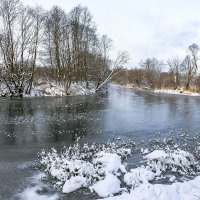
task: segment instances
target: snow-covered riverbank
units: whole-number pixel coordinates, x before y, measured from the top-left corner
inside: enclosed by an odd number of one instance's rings
[[[131,145],[135,145],[133,141],[132,141],[124,146],[116,146],[115,143],[108,143],[103,145],[91,144],[85,144],[81,147],[78,143],[73,146],[66,148],[59,154],[54,148],[49,152],[42,151],[40,154],[40,162],[48,174],[55,179],[54,184],[56,188],[64,193],[69,193],[77,190],[81,188],[88,188],[91,192],[95,192],[99,197],[108,198],[109,200],[122,199],[133,199],[136,195],[138,199],[175,199],[199,199],[200,193],[200,167],[199,163],[193,155],[185,150],[178,149],[171,149],[168,147],[161,149],[150,150],[146,149],[145,150],[141,149],[141,154],[142,158],[141,162],[138,166],[127,171],[125,163],[126,158],[131,155]],[[158,184],[160,180],[164,180],[164,184]]]
[[[95,93],[95,85],[94,83],[90,83],[89,86],[89,88],[87,88],[85,83],[82,82],[71,84],[71,86],[67,91],[63,84],[59,84],[47,82],[39,82],[36,84],[34,84],[30,94],[29,95],[25,94],[25,91],[23,91],[23,97],[34,97],[53,96],[58,96],[77,95],[85,95]],[[6,96],[9,92],[6,86],[2,84],[1,83],[0,90],[0,96]]]
[[[172,94],[180,95],[195,96],[200,96],[200,93],[196,93],[182,90],[177,90],[163,89],[157,89],[152,91],[155,93],[159,93]]]
[[[77,83],[71,84],[70,88],[67,91],[63,85],[59,85],[55,83],[48,83],[34,86],[32,91],[31,92],[30,96],[32,97],[37,96],[58,96],[75,95],[85,95],[90,94],[95,92],[95,86],[92,82],[89,87],[90,88],[87,88],[85,83],[79,82],[81,83]]]
[[[134,85],[128,84],[124,86],[127,88],[134,89],[134,88],[146,90],[154,93],[158,93],[171,94],[179,95],[194,96],[200,96],[200,93],[193,92],[182,90],[184,89],[179,89],[175,90],[171,89],[159,89],[151,90],[150,88],[146,87],[137,87]]]

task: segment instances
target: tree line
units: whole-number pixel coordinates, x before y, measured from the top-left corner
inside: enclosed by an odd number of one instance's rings
[[[140,62],[138,66],[130,70],[121,67],[130,60],[127,52],[119,52],[115,60],[111,62],[109,55],[112,45],[112,40],[106,35],[99,35],[98,31],[92,16],[87,7],[79,5],[75,7],[67,13],[62,9],[56,6],[47,12],[40,7],[34,7],[24,6],[20,0],[0,0],[0,84],[4,84],[7,88],[10,95],[22,95],[22,93],[30,94],[35,81],[39,79],[64,85],[67,91],[70,87],[72,83],[84,82],[87,88],[91,81],[96,83],[96,90],[100,89],[107,81],[112,80],[122,84],[131,84],[137,87],[148,87],[152,89],[158,88],[171,88],[176,89],[183,87],[187,90],[193,89],[200,92],[200,77],[198,76],[199,46],[196,44],[189,45],[186,57],[182,60],[179,58],[170,59],[166,62],[162,62],[155,58],[148,58]]]
[[[46,11],[39,7],[33,8],[28,6],[24,6],[20,0],[0,0],[0,81],[7,86],[10,94],[19,94],[23,92],[30,94],[35,79],[40,77],[49,81],[54,81],[58,84],[64,84],[67,90],[72,84],[80,81],[84,82],[88,88],[90,80],[96,82],[98,87],[108,75],[113,73],[109,69],[111,62],[109,58],[109,52],[112,45],[112,41],[108,36],[104,35],[100,36],[97,31],[97,28],[87,7],[83,7],[79,5],[75,7],[68,13],[55,5],[50,11]]]
[[[147,87],[151,89],[163,89],[161,88],[170,89],[175,89],[173,90],[180,89],[189,90],[195,92],[200,92],[200,75],[198,74],[199,64],[198,66],[199,58],[199,46],[194,43],[189,46],[187,50],[187,54],[183,60],[177,57],[169,59],[165,62],[159,60],[155,58],[148,58],[140,62],[137,67],[132,69],[128,69],[120,68],[122,69],[117,69],[118,73],[112,80],[121,84],[129,84],[135,87]]]

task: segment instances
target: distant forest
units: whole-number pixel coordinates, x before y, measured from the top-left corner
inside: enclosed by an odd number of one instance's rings
[[[123,85],[129,85],[133,87],[147,87],[150,89],[181,89],[192,92],[200,92],[200,76],[198,72],[199,68],[199,46],[196,44],[191,44],[188,48],[186,57],[182,60],[179,58],[168,59],[166,63],[159,60],[155,58],[148,58],[140,62],[138,66],[132,69],[124,69],[126,68],[117,69],[118,73],[116,75],[113,79],[114,81],[119,83]]]

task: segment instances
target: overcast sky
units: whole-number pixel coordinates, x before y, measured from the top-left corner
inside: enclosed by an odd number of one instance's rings
[[[54,5],[58,5],[67,12],[71,10],[75,6],[79,4],[83,6],[87,6],[93,16],[94,20],[98,26],[99,33],[108,35],[113,41],[114,46],[113,53],[118,50],[126,50],[131,54],[133,64],[137,64],[142,59],[149,57],[154,57],[166,60],[167,58],[179,56],[182,57],[185,55],[187,47],[192,43],[200,44],[200,0],[21,0],[26,5],[32,5],[30,6],[41,5],[45,9],[49,10]]]

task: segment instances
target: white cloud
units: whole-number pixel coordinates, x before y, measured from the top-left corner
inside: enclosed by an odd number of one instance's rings
[[[199,15],[200,5],[200,0],[123,0],[125,1],[119,0],[22,0],[25,4],[34,5],[36,4],[41,5],[46,9],[50,9],[53,5],[57,5],[66,10],[67,12],[77,5],[80,4],[88,7],[92,14],[96,23],[97,23],[99,32],[102,34],[106,34],[113,39],[115,50],[128,50],[133,58],[133,63],[138,63],[140,59],[144,59],[146,57],[157,57],[161,59],[166,59],[170,57],[180,56],[184,57],[187,47],[192,43],[199,43],[200,37],[200,19]]]

